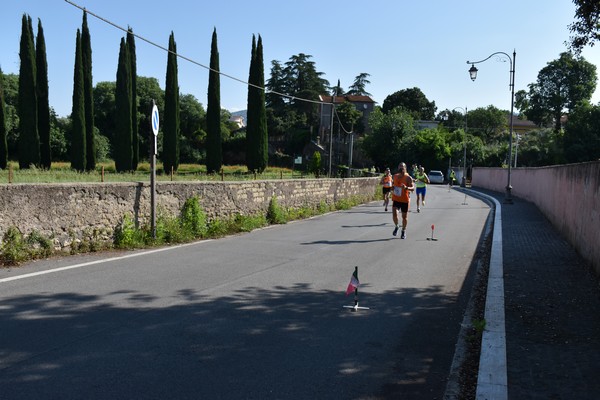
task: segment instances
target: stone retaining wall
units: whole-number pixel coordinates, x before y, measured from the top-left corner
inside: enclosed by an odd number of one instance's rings
[[[101,240],[110,240],[114,229],[126,213],[133,216],[137,224],[148,225],[150,218],[150,184],[143,182],[124,183],[23,184],[0,184],[0,240],[9,227],[15,226],[25,235],[35,230],[47,237],[53,237],[56,250],[68,248],[73,240],[92,237]],[[298,208],[317,205],[322,201],[332,204],[339,200],[354,196],[371,197],[378,188],[379,178],[317,179],[210,182],[157,182],[156,196],[157,212],[173,215],[178,215],[185,201],[192,196],[198,196],[202,206],[209,219],[232,216],[236,214],[249,215],[266,212],[271,198],[275,196],[280,206],[287,208]]]

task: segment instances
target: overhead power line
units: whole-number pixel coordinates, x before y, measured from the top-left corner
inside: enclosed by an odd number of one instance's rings
[[[172,51],[144,37],[133,32],[131,32],[133,36],[168,53],[172,53],[173,55],[200,67],[204,68],[210,71],[215,72],[223,76],[248,86],[252,87],[296,101],[300,101],[319,104],[332,104],[319,101],[302,98],[266,89],[265,87],[261,87],[209,67],[188,57]],[[64,0],[64,1],[103,22],[113,27],[126,33],[130,32],[129,30],[81,6],[70,0]]]

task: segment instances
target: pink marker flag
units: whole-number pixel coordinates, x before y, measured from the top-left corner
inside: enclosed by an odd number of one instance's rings
[[[348,295],[358,288],[360,283],[359,284],[357,268],[356,267],[354,272],[349,283],[346,291],[346,295]]]

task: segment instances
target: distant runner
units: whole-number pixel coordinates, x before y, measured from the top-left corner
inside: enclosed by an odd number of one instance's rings
[[[389,168],[386,168],[384,176],[381,179],[380,183],[382,186],[382,192],[384,200],[385,211],[387,212],[388,211],[388,207],[390,195],[390,193],[392,189],[392,184],[393,178],[392,176]]]
[[[416,175],[416,191],[417,201],[416,199],[417,207],[417,212],[420,212],[420,208],[419,203],[423,206],[425,206],[426,187],[430,182],[428,177],[423,166],[422,165]]]

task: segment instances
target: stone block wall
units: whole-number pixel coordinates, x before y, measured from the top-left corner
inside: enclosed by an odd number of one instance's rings
[[[138,225],[149,225],[151,210],[151,186],[146,181],[126,183],[21,184],[0,184],[0,240],[9,227],[15,226],[24,234],[28,234],[34,230],[48,237],[53,237],[56,250],[68,248],[73,240],[93,237],[100,240],[111,240],[114,229],[126,214],[132,216]],[[198,196],[200,203],[209,219],[222,218],[237,214],[248,215],[266,213],[271,197],[276,196],[279,206],[287,208],[298,208],[318,205],[322,200],[331,205],[339,200],[356,196],[371,198],[378,188],[379,178],[318,179],[208,182],[157,182],[156,187],[157,212],[177,216],[185,202],[189,197]]]

